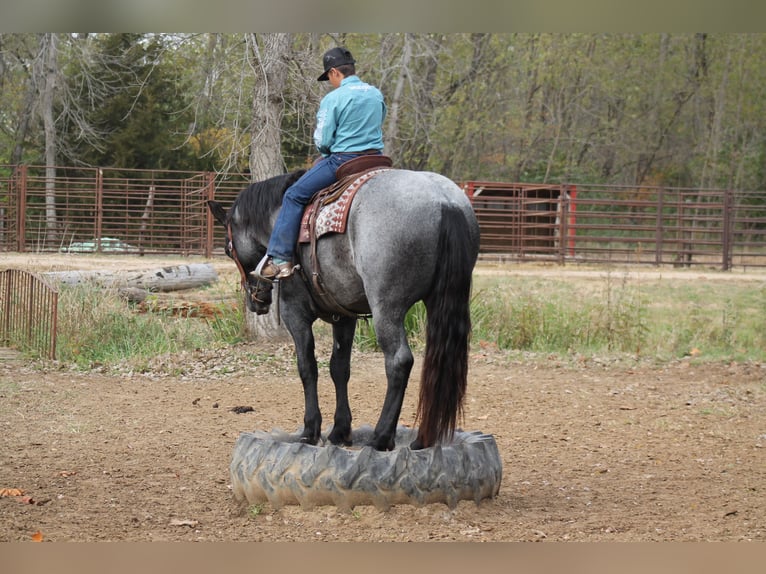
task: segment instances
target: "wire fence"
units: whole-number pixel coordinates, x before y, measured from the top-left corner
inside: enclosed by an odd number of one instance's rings
[[[238,174],[225,178],[209,172],[197,173],[57,167],[53,171],[43,166],[19,166],[14,168],[0,167],[0,250],[24,252],[101,252],[106,253],[210,255],[217,240],[223,242],[223,231],[215,228],[207,208],[207,200],[215,198],[231,202],[240,189],[248,183],[244,175]]]

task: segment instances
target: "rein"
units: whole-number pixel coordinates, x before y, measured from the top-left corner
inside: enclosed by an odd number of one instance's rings
[[[267,303],[263,300],[258,298],[258,291],[257,286],[254,291],[250,289],[249,283],[247,280],[247,275],[237,255],[233,242],[232,237],[231,225],[229,221],[227,225],[227,237],[229,252],[232,258],[236,264],[241,276],[241,287],[248,295],[253,300],[260,303]]]
[[[240,273],[241,277],[241,286],[243,289],[247,289],[247,277],[243,267],[236,253],[236,250],[233,243],[231,226],[230,222],[227,225],[227,237],[229,252],[237,267]]]

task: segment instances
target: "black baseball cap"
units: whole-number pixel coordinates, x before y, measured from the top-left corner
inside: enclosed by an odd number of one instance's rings
[[[328,73],[330,69],[347,64],[355,64],[355,61],[350,52],[350,51],[342,47],[337,47],[329,50],[324,54],[323,59],[324,73],[318,77],[318,81],[328,81]]]

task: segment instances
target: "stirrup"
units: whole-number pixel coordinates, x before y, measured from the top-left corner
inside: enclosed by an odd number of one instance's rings
[[[259,279],[267,282],[272,283],[281,279],[285,279],[290,277],[301,267],[298,264],[294,265],[290,262],[286,264],[278,265],[274,263],[271,256],[265,255],[252,273]],[[273,276],[267,276],[263,275],[263,269],[270,260],[272,260],[271,264],[275,266],[279,271]]]

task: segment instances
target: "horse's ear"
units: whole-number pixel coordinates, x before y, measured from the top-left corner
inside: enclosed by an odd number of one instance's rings
[[[226,219],[227,215],[226,211],[220,202],[213,200],[208,200],[207,203],[213,217],[219,222],[226,227]]]

